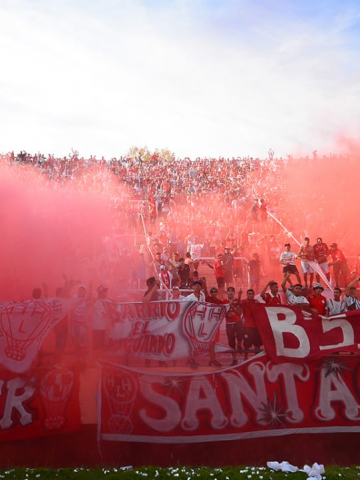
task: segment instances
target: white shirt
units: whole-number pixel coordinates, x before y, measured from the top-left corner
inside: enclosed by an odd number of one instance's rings
[[[289,251],[285,251],[281,253],[280,260],[281,263],[289,265],[295,265],[295,261],[293,261],[297,258],[297,254],[295,252]]]
[[[329,314],[330,315],[336,315],[340,314],[344,312],[346,307],[344,300],[335,301],[334,299],[328,299],[326,305],[327,310],[328,308]]]
[[[290,290],[286,290],[287,303],[290,305],[295,305],[300,303],[304,303],[310,305],[308,300],[303,296],[295,296]]]
[[[186,299],[183,300],[190,301],[196,301],[205,302],[205,294],[202,292],[200,292],[200,298],[197,298],[194,293],[191,294],[184,298]]]
[[[352,297],[350,296],[346,296],[345,294],[344,301],[345,299],[345,304],[347,308],[348,311],[350,306],[355,305],[355,309],[359,309],[360,307],[360,300],[357,298]]]

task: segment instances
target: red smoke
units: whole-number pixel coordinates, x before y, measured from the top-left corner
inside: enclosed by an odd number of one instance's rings
[[[112,224],[109,195],[98,191],[92,186],[85,190],[83,186],[76,188],[58,187],[53,183],[48,184],[46,179],[34,169],[21,167],[0,168],[0,223],[1,227],[0,288],[0,299],[15,300],[30,298],[34,287],[40,287],[43,282],[49,284],[49,295],[53,297],[55,288],[63,285],[63,274],[80,280],[84,283],[90,280],[89,274],[84,267],[87,257],[102,248],[103,236],[111,234]],[[107,179],[109,186],[111,181]]]
[[[334,242],[348,255],[358,255],[360,251],[359,241],[360,229],[359,185],[360,173],[360,148],[352,143],[350,153],[342,155],[334,155],[318,158],[290,160],[287,164],[285,169],[286,173],[285,184],[286,193],[280,202],[279,209],[287,227],[301,242],[306,235],[310,237],[311,244],[316,244],[316,237],[321,237],[328,245]]]

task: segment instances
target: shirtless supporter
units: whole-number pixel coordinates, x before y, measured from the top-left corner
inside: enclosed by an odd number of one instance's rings
[[[309,276],[309,287],[312,288],[313,286],[314,270],[308,262],[315,260],[314,247],[310,245],[310,241],[309,237],[305,237],[304,242],[299,249],[298,256],[301,260],[301,267],[303,275],[305,287],[306,289],[308,286],[308,274]]]

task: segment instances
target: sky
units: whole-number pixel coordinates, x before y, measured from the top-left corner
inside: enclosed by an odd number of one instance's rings
[[[346,149],[344,138],[357,142],[360,135],[360,2],[356,0],[293,0],[0,0],[0,124],[1,132],[0,153],[23,150],[65,156],[74,148],[83,156],[118,157],[127,153],[132,146],[147,147],[151,150],[167,148],[178,157],[226,157],[249,156],[265,158],[271,148],[277,156],[310,154],[316,149],[321,155]]]

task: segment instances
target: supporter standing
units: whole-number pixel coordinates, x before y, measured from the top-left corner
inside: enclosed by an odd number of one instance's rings
[[[180,288],[185,288],[189,287],[191,280],[191,272],[190,267],[189,265],[185,263],[184,258],[181,257],[179,260],[178,273],[178,275],[180,279]]]
[[[223,261],[225,272],[225,286],[228,287],[232,285],[233,283],[233,274],[234,260],[234,256],[230,250],[230,247],[225,247],[225,251],[223,255]]]
[[[253,345],[256,349],[260,349],[262,344],[262,340],[258,330],[256,326],[254,314],[252,307],[256,304],[259,304],[259,301],[255,299],[255,292],[251,287],[247,291],[247,298],[241,301],[241,305],[243,310],[244,324],[244,337],[245,361],[248,357],[248,351]]]
[[[238,364],[237,357],[237,351],[242,351],[242,344],[244,337],[244,331],[242,315],[243,311],[241,304],[241,300],[242,290],[240,289],[238,293],[238,297],[239,298],[235,299],[235,287],[227,287],[227,299],[222,302],[229,305],[229,308],[226,314],[226,332],[228,340],[229,347],[233,349],[232,356],[233,360],[231,365],[234,366]]]
[[[314,261],[315,259],[314,251],[314,247],[310,245],[310,241],[309,237],[305,237],[304,242],[301,246],[299,251],[298,256],[301,260],[301,267],[305,284],[305,288],[308,288],[308,274],[309,276],[309,285],[311,289],[313,285],[314,270],[308,262],[309,261]]]
[[[215,350],[216,344],[220,339],[220,328],[218,328],[216,335],[213,342],[211,344],[209,349],[209,353],[210,357],[209,366],[214,366],[221,367],[221,364],[216,358]],[[211,287],[210,292],[210,294],[208,293],[207,288],[206,281],[205,284],[205,301],[209,303],[218,305],[222,305],[224,302],[217,297],[218,291],[219,290],[215,287]]]
[[[328,281],[330,281],[330,277],[329,268],[327,260],[327,257],[329,253],[329,249],[326,243],[324,243],[321,237],[318,237],[316,243],[313,247],[315,259],[317,262],[319,266],[324,273]],[[316,273],[316,278],[317,282],[320,282],[320,276]]]
[[[249,287],[257,292],[259,289],[261,273],[262,275],[262,269],[260,261],[259,256],[257,253],[253,253],[251,261],[250,259],[247,266],[249,274]]]
[[[225,274],[226,276],[223,257],[223,254],[218,254],[217,259],[215,262],[214,267],[215,277],[217,282],[218,288],[219,298],[221,298],[222,300],[225,283]]]
[[[295,252],[291,251],[291,247],[290,243],[285,243],[285,251],[282,252],[280,256],[280,262],[283,266],[283,272],[284,276],[291,286],[292,283],[290,279],[290,275],[295,275],[299,284],[301,284],[301,281],[299,273],[295,263],[295,259],[297,258],[297,254]]]
[[[171,288],[172,282],[172,276],[170,272],[167,269],[165,265],[161,265],[160,268],[159,278],[160,282],[160,288],[164,290],[168,290]]]
[[[347,261],[342,251],[338,248],[336,243],[330,244],[330,249],[329,253],[331,258],[331,261],[328,266],[332,266],[335,280],[335,286],[339,288],[339,275],[342,274],[344,284],[347,285],[348,277],[349,273],[349,269]]]
[[[92,328],[93,346],[94,350],[99,350],[105,347],[106,341],[106,333],[109,329],[112,321],[115,315],[114,302],[107,298],[108,291],[108,287],[105,285],[100,285],[97,289],[98,297],[93,306],[93,317]]]
[[[185,301],[194,301],[205,302],[205,296],[204,292],[200,291],[202,290],[202,282],[199,280],[195,280],[192,285],[193,289],[193,293],[187,296],[184,300]],[[194,357],[190,357],[190,358],[187,363],[188,366],[193,369],[197,369],[199,366],[198,362],[196,361]]]
[[[191,244],[189,248],[190,248],[190,254],[193,261],[193,265],[194,271],[198,271],[199,264],[202,254],[202,250],[204,246],[203,244],[198,242],[197,237],[194,238],[194,243]]]

